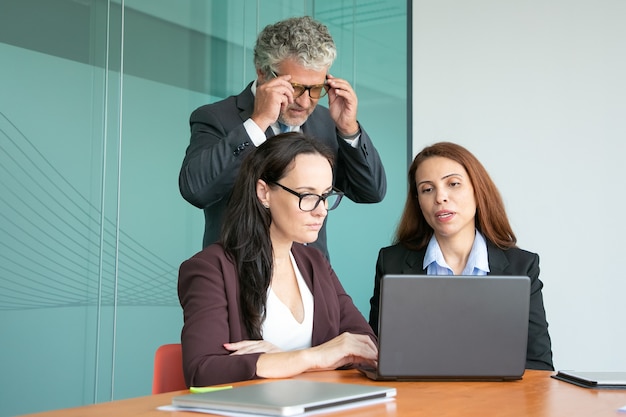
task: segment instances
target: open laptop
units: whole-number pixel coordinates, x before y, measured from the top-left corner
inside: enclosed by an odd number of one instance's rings
[[[236,413],[248,413],[252,415],[277,416],[292,416],[315,411],[332,411],[339,407],[364,405],[391,399],[396,396],[396,388],[374,385],[347,384],[290,379],[266,382],[210,392],[177,396],[172,399],[172,405],[184,410],[223,413],[227,412]]]
[[[387,275],[382,278],[379,314],[379,353],[377,369],[359,369],[369,378],[377,380],[513,380],[522,378],[525,369],[528,328],[530,280],[527,276],[440,276],[418,275]]]

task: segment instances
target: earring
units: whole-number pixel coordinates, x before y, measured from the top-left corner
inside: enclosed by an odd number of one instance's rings
[[[267,210],[269,207],[269,203],[263,203],[263,205]]]

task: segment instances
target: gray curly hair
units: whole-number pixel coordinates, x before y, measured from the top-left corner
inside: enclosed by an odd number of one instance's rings
[[[272,72],[277,72],[277,66],[283,61],[290,58],[306,68],[317,71],[329,68],[335,60],[337,52],[335,44],[326,26],[308,16],[288,18],[265,27],[258,36],[254,51],[254,62],[256,69],[261,71],[268,78]]]

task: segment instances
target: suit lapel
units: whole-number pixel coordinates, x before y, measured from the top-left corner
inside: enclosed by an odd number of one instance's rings
[[[239,115],[242,121],[249,119],[252,114],[254,107],[254,96],[252,92],[252,81],[236,98],[236,104],[240,111]]]
[[[488,259],[490,268],[490,274],[495,275],[499,275],[505,273],[509,266],[509,262],[503,251],[491,243],[487,242]],[[418,251],[408,251],[403,264],[402,269],[402,274],[424,274],[426,273],[423,267],[423,263],[425,254],[425,249]]]
[[[324,124],[318,116],[319,112],[319,108],[317,105],[311,114],[304,123],[300,127],[302,133],[308,136],[313,137],[324,137],[324,130],[320,130],[320,127],[324,125]]]
[[[425,248],[416,252],[414,251],[407,251],[407,254],[405,258],[405,261],[402,267],[402,274],[427,274],[423,267],[423,262],[425,254]]]
[[[487,247],[489,266],[490,270],[489,274],[494,275],[502,275],[506,270],[509,266],[509,262],[503,251],[491,243],[487,241]]]
[[[505,274],[510,264],[503,250],[489,242],[487,242],[487,246],[488,258],[490,270],[489,274],[494,275],[500,275]],[[406,250],[406,254],[401,269],[401,274],[427,274],[423,267],[423,263],[426,249],[424,249],[417,251]]]

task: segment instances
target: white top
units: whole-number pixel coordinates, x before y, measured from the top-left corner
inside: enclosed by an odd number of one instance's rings
[[[290,251],[290,257],[296,276],[304,308],[304,318],[301,324],[296,320],[289,309],[276,295],[270,286],[268,293],[266,308],[266,318],[262,325],[262,329],[263,339],[271,343],[284,351],[302,349],[311,347],[312,339],[313,313],[313,296],[302,276],[293,256]]]

